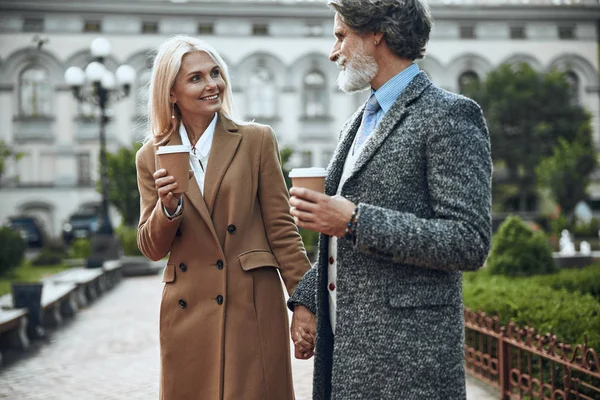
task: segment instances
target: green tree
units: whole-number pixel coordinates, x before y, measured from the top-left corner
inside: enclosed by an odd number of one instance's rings
[[[577,141],[570,143],[563,138],[559,138],[558,143],[551,156],[543,158],[536,170],[538,181],[541,186],[547,187],[550,191],[554,200],[560,205],[563,213],[570,217],[578,202],[586,197],[586,191],[590,181],[590,175],[596,165],[596,153],[593,146],[581,143]],[[589,123],[585,128],[590,130]]]
[[[280,151],[281,163],[282,170],[286,183],[288,190],[291,188],[291,180],[289,177],[289,170],[288,163],[293,154],[293,151],[289,148],[285,147],[287,148],[284,148]]]
[[[129,226],[134,226],[138,222],[140,211],[140,196],[137,184],[137,177],[135,161],[135,156],[142,144],[133,142],[131,148],[122,147],[115,153],[107,152],[107,173],[108,195],[109,202],[113,204],[119,211],[122,216],[124,225]],[[98,191],[101,191],[100,184],[98,181]]]
[[[25,155],[21,152],[16,152],[12,149],[2,140],[0,140],[0,188],[2,184],[2,179],[4,175],[6,167],[6,162],[10,159],[17,161],[21,159]]]
[[[494,162],[499,162],[506,168],[509,181],[518,186],[519,210],[525,210],[527,197],[535,192],[537,184],[535,170],[541,159],[551,155],[561,136],[568,144],[577,141],[582,144],[591,146],[592,140],[588,130],[583,128],[589,123],[589,117],[582,107],[573,102],[569,94],[569,87],[564,73],[558,71],[538,72],[526,63],[518,65],[503,65],[490,73],[484,82],[479,83],[475,82],[467,86],[465,92],[483,107],[489,129]]]

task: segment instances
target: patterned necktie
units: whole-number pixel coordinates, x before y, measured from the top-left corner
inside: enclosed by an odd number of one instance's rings
[[[372,132],[375,128],[377,123],[377,113],[381,108],[379,104],[375,95],[373,93],[367,102],[363,115],[361,124],[358,132],[357,137],[354,148],[353,153],[362,146]]]

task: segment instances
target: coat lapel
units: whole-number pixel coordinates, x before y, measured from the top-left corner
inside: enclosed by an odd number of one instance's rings
[[[432,84],[424,72],[420,72],[405,89],[371,134],[372,137],[366,142],[362,151],[348,180],[365,166],[366,163],[370,160],[390,134],[395,131],[397,126],[401,123],[410,112],[410,106],[421,94],[424,90]],[[362,111],[358,120],[359,125],[362,118]]]
[[[220,114],[219,115],[211,147],[209,161],[206,170],[206,174],[204,186],[204,197],[209,215],[212,215],[213,208],[218,190],[226,172],[238,148],[241,138],[241,134],[239,134],[237,125]]]
[[[347,155],[348,155],[356,134],[361,123],[364,106],[351,117],[343,128],[340,136],[341,139],[335,151],[329,166],[326,181],[325,194],[332,196],[336,194],[342,174]]]

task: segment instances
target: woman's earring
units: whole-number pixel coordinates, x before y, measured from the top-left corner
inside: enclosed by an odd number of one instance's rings
[[[172,114],[171,118],[174,119],[175,119],[174,105],[172,108]]]
[[[379,43],[375,40],[373,41],[374,45],[377,45]]]

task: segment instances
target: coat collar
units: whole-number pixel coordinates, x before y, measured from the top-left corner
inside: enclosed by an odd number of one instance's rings
[[[410,107],[432,83],[424,72],[420,72],[405,89],[377,126],[371,137],[365,144],[351,174],[348,179],[349,180],[359,171],[360,171],[373,156],[386,139],[404,119],[411,111]],[[350,150],[356,134],[360,126],[364,109],[364,105],[352,116],[342,130],[340,143],[335,152],[330,166],[326,183],[326,193],[329,195],[335,195],[341,178],[346,158]]]

